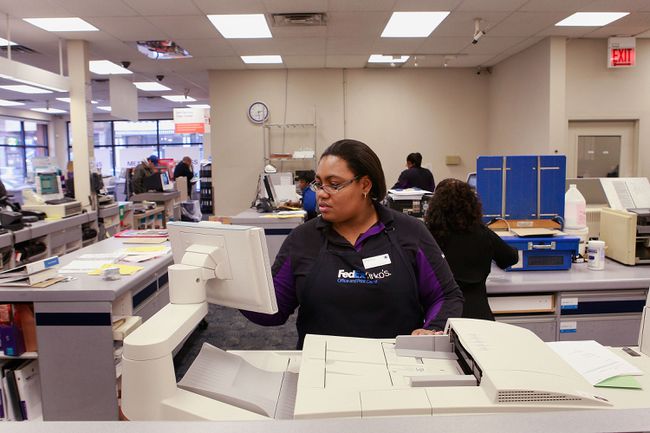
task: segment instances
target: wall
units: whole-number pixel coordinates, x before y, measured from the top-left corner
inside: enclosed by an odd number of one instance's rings
[[[639,142],[638,167],[638,176],[650,177],[650,106],[648,99],[650,92],[650,41],[646,39],[637,39],[637,65],[631,68],[619,69],[609,69],[606,65],[607,40],[594,39],[568,40],[567,47],[566,73],[567,85],[566,107],[568,120],[638,120],[638,138]]]
[[[422,152],[424,165],[430,165],[437,180],[452,176],[463,178],[475,168],[475,156],[487,151],[487,78],[465,69],[444,70],[428,69],[393,70],[379,69],[347,70],[306,70],[210,71],[210,96],[212,132],[211,137],[216,214],[233,215],[250,206],[256,191],[255,180],[263,167],[263,142],[262,127],[251,123],[246,116],[248,105],[257,100],[264,101],[270,108],[270,123],[311,123],[315,109],[318,127],[317,155],[333,142],[344,137],[358,139],[370,145],[381,158],[389,188],[394,183],[405,164],[406,155],[411,152]],[[444,155],[461,155],[462,165],[450,167],[444,165]]]
[[[551,39],[545,39],[539,43],[505,60],[492,68],[489,81],[488,102],[489,115],[488,120],[488,153],[494,155],[517,154],[542,154],[551,153],[554,148],[550,141],[550,101]]]

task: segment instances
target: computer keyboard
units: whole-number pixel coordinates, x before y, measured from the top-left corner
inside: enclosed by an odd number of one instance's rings
[[[49,205],[58,205],[73,202],[75,201],[75,199],[67,197],[65,197],[58,199],[46,200],[45,203]]]

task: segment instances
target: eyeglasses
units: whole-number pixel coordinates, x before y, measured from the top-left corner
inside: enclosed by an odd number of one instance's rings
[[[312,191],[317,192],[320,190],[322,190],[328,194],[334,194],[349,185],[358,180],[360,176],[356,176],[349,180],[336,184],[323,184],[315,180],[309,184],[309,187]]]

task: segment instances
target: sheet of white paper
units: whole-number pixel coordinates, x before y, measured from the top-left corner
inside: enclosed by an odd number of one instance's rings
[[[296,192],[296,187],[292,184],[283,184],[281,185],[276,185],[274,186],[276,194],[276,201],[280,202],[287,201],[296,201],[300,198]]]
[[[114,261],[106,260],[73,260],[73,261],[59,269],[59,273],[85,273],[99,268],[106,264],[110,264]]]
[[[628,375],[643,375],[642,371],[632,365],[612,352],[608,349],[595,341],[592,340],[588,341],[576,341],[548,342],[549,347],[556,352],[559,356],[579,373],[590,383],[594,385],[606,379],[617,376]]]
[[[102,261],[111,260],[117,260],[125,253],[121,252],[114,252],[112,253],[94,253],[84,254],[78,257],[79,260],[104,260]]]
[[[635,208],[646,208],[650,207],[650,183],[647,178],[601,178],[600,181],[608,201],[611,208],[619,210],[623,210]]]

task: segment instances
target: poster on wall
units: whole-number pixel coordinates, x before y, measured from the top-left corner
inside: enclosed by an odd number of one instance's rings
[[[174,108],[173,112],[174,128],[175,134],[210,133],[210,110],[206,108]]]

